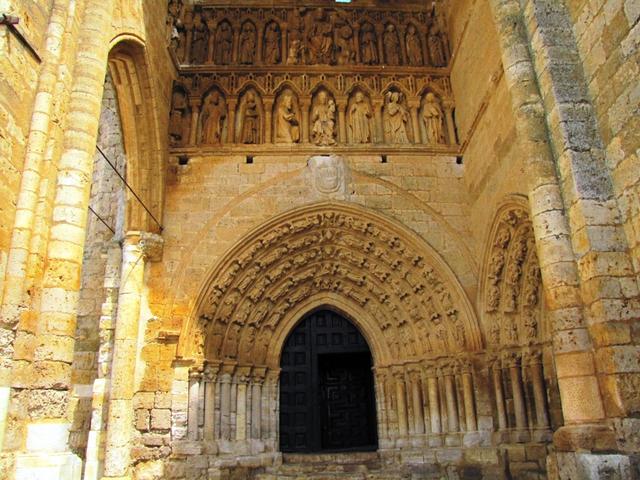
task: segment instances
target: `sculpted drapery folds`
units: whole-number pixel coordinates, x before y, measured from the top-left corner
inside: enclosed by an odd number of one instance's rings
[[[372,113],[369,101],[361,91],[357,91],[350,106],[348,123],[350,135],[350,141],[353,143],[370,143],[372,140],[370,123],[371,124]]]
[[[418,32],[414,24],[410,24],[407,28],[407,32],[405,40],[408,64],[411,66],[423,66],[423,56],[422,47]]]
[[[429,144],[442,144],[446,143],[443,128],[444,116],[438,100],[433,93],[429,92],[425,97],[422,114],[422,117],[426,133],[426,142]]]
[[[307,36],[309,59],[310,64],[328,64],[332,63],[333,46],[333,27],[322,8],[318,8],[312,14],[305,17],[307,21]]]
[[[233,46],[233,31],[231,26],[227,21],[223,21],[217,27],[215,39],[215,49],[214,60],[217,65],[227,65],[231,63]]]
[[[261,115],[256,95],[254,91],[248,91],[246,95],[244,103],[242,106],[241,117],[241,143],[248,144],[256,144],[261,143],[261,136],[262,126]]]
[[[407,125],[410,120],[408,111],[402,103],[402,93],[395,91],[390,91],[387,95],[385,134],[387,142],[394,144],[407,144],[410,142],[407,131]]]
[[[286,90],[281,94],[277,104],[275,114],[275,134],[274,143],[296,143],[300,141],[300,132],[298,112],[299,110],[296,104],[294,104],[294,95],[290,90]]]
[[[385,32],[383,38],[384,43],[385,61],[388,65],[401,65],[401,56],[400,43],[396,27],[392,24],[388,24],[385,29]]]
[[[276,22],[270,22],[266,28],[264,42],[264,60],[266,64],[274,65],[280,63],[281,57],[281,34],[279,26]]]
[[[201,143],[207,145],[221,144],[223,138],[224,125],[227,115],[227,108],[225,100],[217,90],[209,92],[205,98],[201,113]]]
[[[198,63],[196,64],[204,63],[206,60],[208,37],[208,28],[203,18],[202,12],[195,12],[193,23],[192,46],[192,51],[191,55],[192,63]]]
[[[313,108],[311,117],[312,125],[311,137],[313,142],[317,145],[333,145],[336,143],[335,138],[336,133],[335,128],[335,120],[336,106],[334,101],[324,89],[318,92]]]
[[[361,59],[363,64],[368,65],[374,65],[378,64],[378,57],[377,40],[374,26],[369,23],[365,23],[362,27],[361,50]]]
[[[245,22],[242,27],[242,31],[239,42],[239,57],[238,59],[240,64],[252,64],[254,63],[256,48],[256,30],[254,25],[250,22]]]
[[[199,323],[193,334],[206,337],[204,356],[210,360],[232,360],[259,365],[277,365],[279,348],[271,343],[284,336],[297,308],[315,296],[332,296],[370,314],[371,323],[363,327],[374,337],[381,361],[417,357],[431,357],[464,350],[474,351],[480,348],[479,332],[470,306],[463,291],[441,260],[409,232],[398,231],[384,218],[365,210],[342,204],[322,204],[303,208],[286,215],[257,230],[230,252],[216,269],[199,309]]]

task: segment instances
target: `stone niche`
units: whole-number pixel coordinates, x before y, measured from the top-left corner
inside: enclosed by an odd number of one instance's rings
[[[312,7],[237,8],[216,6],[207,2],[194,6],[173,0],[169,4],[168,34],[170,49],[180,73],[175,83],[171,116],[171,145],[179,154],[209,149],[243,151],[248,144],[255,151],[274,149],[274,144],[286,144],[311,152],[319,147],[350,151],[380,149],[389,146],[406,151],[458,154],[459,149],[455,124],[455,105],[449,79],[450,50],[446,23],[436,9],[411,6],[398,8]]]

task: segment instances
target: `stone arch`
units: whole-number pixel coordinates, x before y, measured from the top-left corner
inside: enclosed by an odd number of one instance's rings
[[[542,283],[532,224],[526,199],[520,196],[510,196],[498,207],[486,243],[481,276],[479,303],[482,317],[482,323],[487,345],[491,348],[511,346],[538,344],[542,342],[544,337],[540,332],[543,310]]]
[[[276,346],[273,339],[295,315],[301,305],[315,295],[326,296],[365,313],[375,319],[365,330],[385,344],[376,348],[376,358],[383,364],[421,358],[437,357],[463,351],[481,350],[481,338],[473,310],[462,288],[450,269],[436,252],[417,235],[396,222],[362,207],[336,202],[327,202],[303,207],[284,213],[249,233],[229,251],[208,276],[194,311],[183,327],[178,352],[181,357],[212,361],[245,361],[254,365],[272,364],[275,358],[266,354]]]
[[[114,83],[122,126],[124,144],[127,157],[127,181],[157,219],[162,218],[165,170],[162,152],[166,150],[161,140],[166,135],[159,135],[158,117],[155,113],[158,107],[157,99],[152,87],[149,63],[145,47],[129,35],[114,39],[113,46],[109,55],[109,69]],[[126,229],[131,230],[158,232],[160,227],[144,209],[139,202],[129,201],[126,208]]]

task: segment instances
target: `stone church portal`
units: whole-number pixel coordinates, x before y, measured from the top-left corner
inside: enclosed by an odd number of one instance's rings
[[[0,478],[10,480],[277,480],[340,478],[346,480],[542,480],[640,480],[640,175],[639,96],[640,34],[637,0],[8,0],[0,2],[0,405]]]

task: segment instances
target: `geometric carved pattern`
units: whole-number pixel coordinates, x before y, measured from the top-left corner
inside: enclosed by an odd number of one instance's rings
[[[519,206],[510,206],[499,213],[492,232],[485,283],[484,296],[485,317],[488,321],[488,344],[495,346],[512,346],[534,344],[540,342],[539,327],[541,310],[541,278],[532,225],[526,208]]]
[[[299,304],[314,294],[328,293],[336,295],[365,311],[374,319],[373,332],[383,339],[392,360],[432,357],[480,348],[480,336],[474,316],[463,291],[445,265],[428,248],[409,233],[397,228],[384,218],[362,209],[335,203],[327,203],[300,209],[263,227],[242,241],[226,256],[214,273],[212,282],[200,303],[198,317],[200,321],[194,341],[200,351],[192,354],[208,360],[238,361],[244,364],[277,366],[280,344],[277,353],[268,347],[282,320]]]

